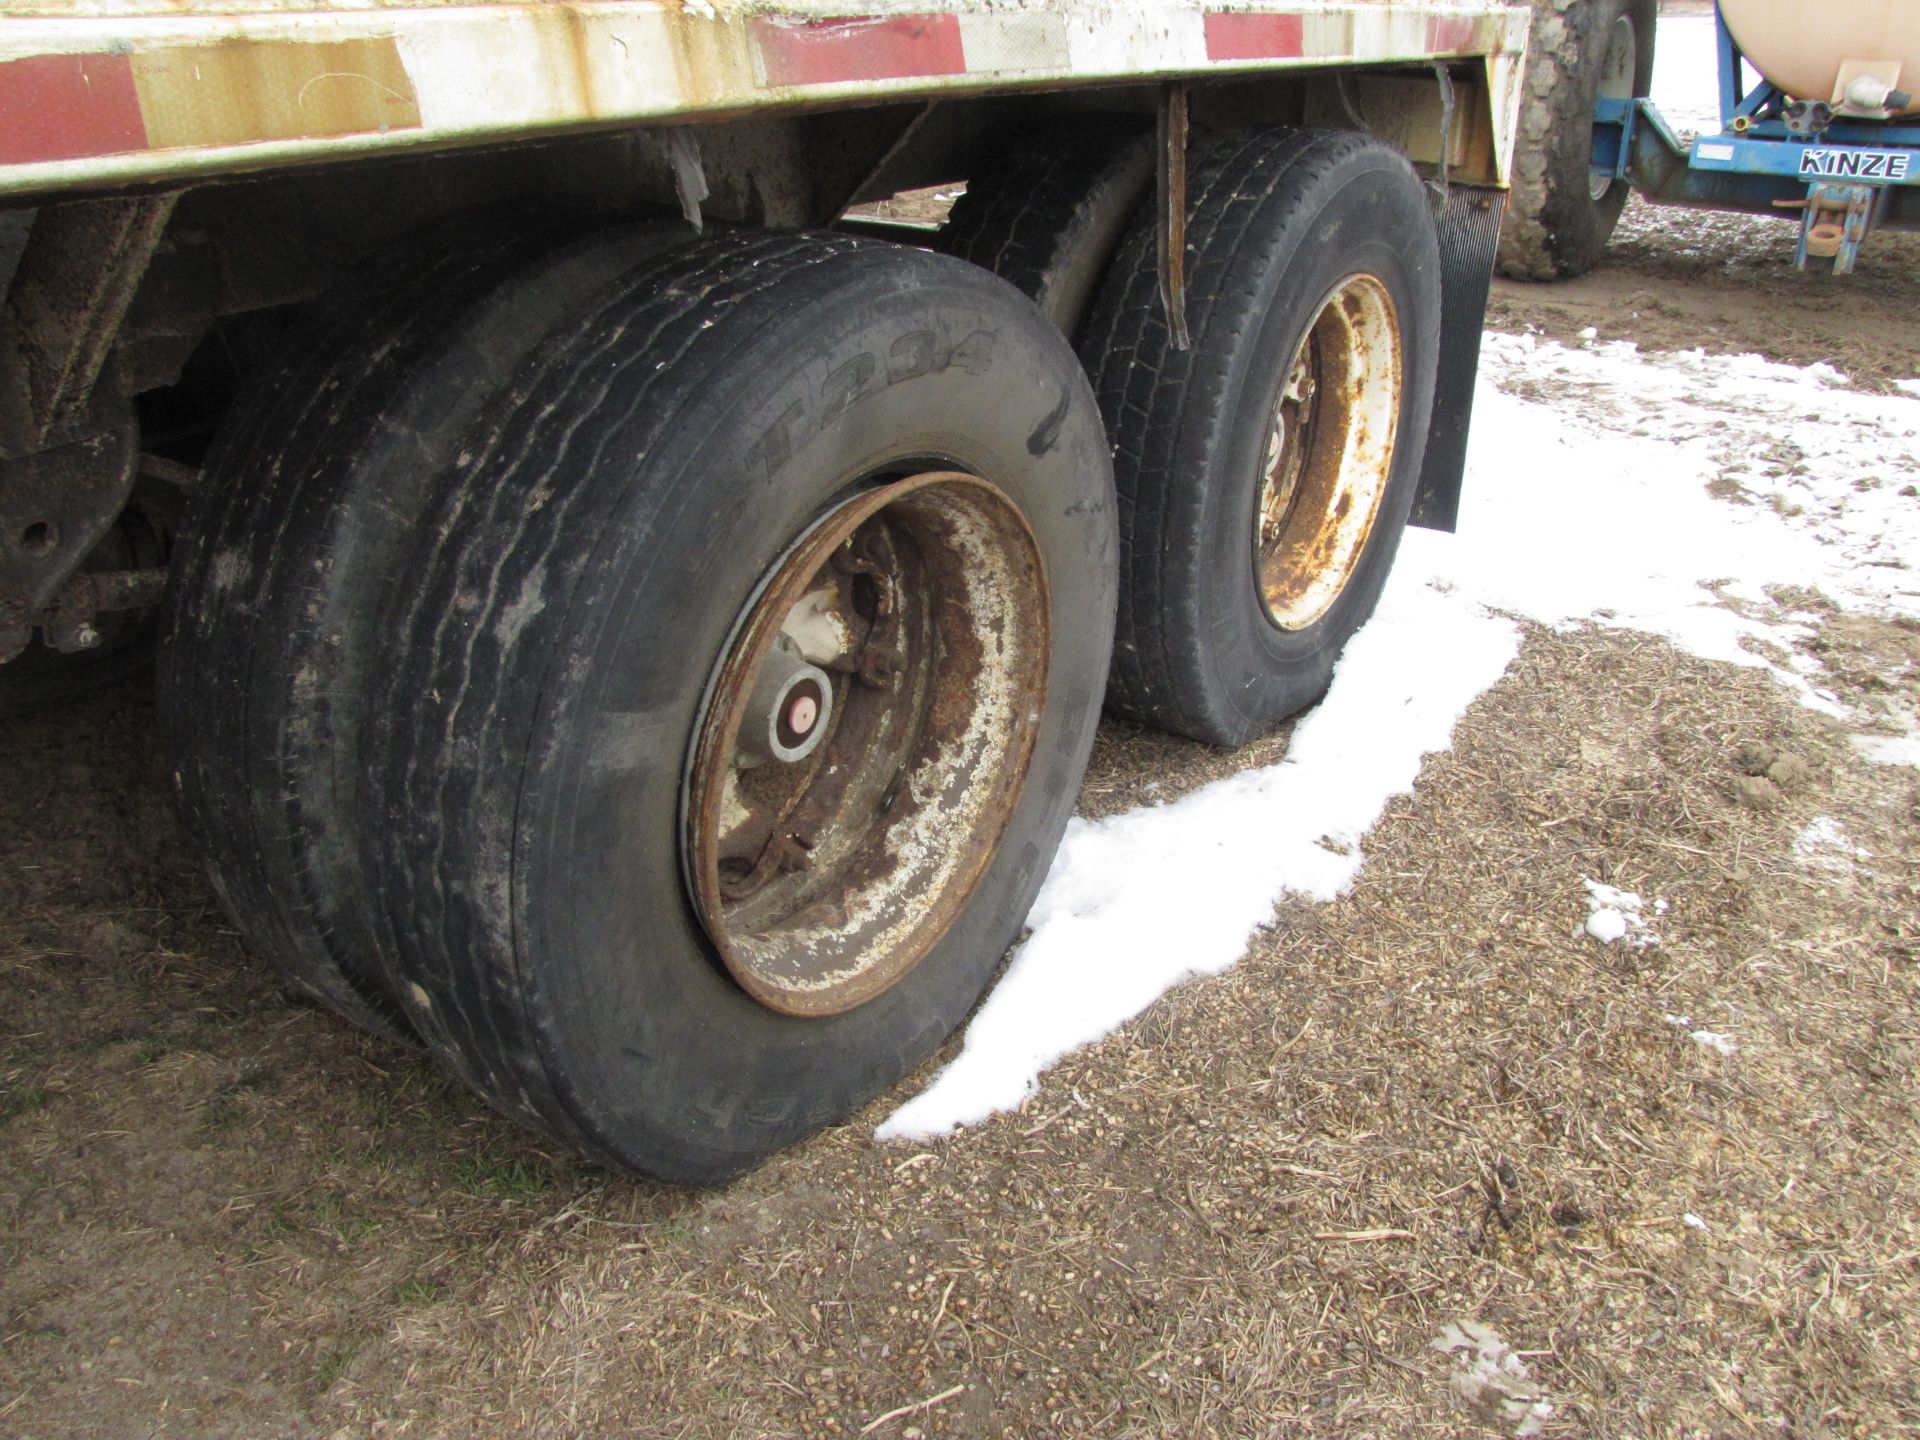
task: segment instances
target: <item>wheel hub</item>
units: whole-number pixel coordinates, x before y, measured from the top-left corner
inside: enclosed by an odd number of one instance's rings
[[[1021,792],[1044,697],[1048,652],[1047,587],[1037,543],[1012,501],[986,480],[955,472],[933,472],[862,490],[833,509],[779,562],[741,616],[703,704],[684,791],[682,857],[697,913],[722,962],[744,990],[772,1009],[795,1015],[831,1015],[856,1007],[898,982],[937,944],[982,878]]]
[[[1633,97],[1635,73],[1637,66],[1637,42],[1631,18],[1623,14],[1615,19],[1607,34],[1596,94],[1601,98],[1628,99]],[[1589,196],[1595,203],[1604,198],[1615,182],[1614,176],[1595,172],[1589,178]]]
[[[1271,411],[1255,518],[1253,562],[1256,582],[1269,620],[1283,630],[1303,629],[1321,618],[1342,591],[1366,548],[1391,472],[1402,390],[1401,345],[1397,314],[1384,284],[1372,275],[1356,274],[1340,282],[1324,301],[1302,339]]]
[[[762,663],[742,718],[736,743],[735,764],[743,770],[771,761],[792,764],[808,758],[826,735],[832,712],[832,683],[826,672],[808,661],[798,642],[784,629],[774,637],[774,648]]]

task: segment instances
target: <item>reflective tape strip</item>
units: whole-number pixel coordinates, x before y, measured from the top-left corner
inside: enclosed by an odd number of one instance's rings
[[[1043,12],[1006,14],[992,12],[959,17],[967,70],[994,73],[1016,73],[1038,70],[1063,70],[1073,68],[1067,25],[1060,15]]]
[[[0,64],[0,165],[40,163],[143,150],[150,146],[129,56],[118,54],[37,55]]]
[[[133,58],[133,78],[152,149],[214,147],[286,139],[317,139],[418,129],[421,119],[414,85],[390,36],[334,41],[265,42],[240,40],[144,52]]]
[[[1479,20],[1469,17],[1436,16],[1429,19],[1426,26],[1426,46],[1431,53],[1443,54],[1474,51],[1480,37]]]
[[[1235,61],[1301,57],[1305,52],[1304,20],[1300,14],[1285,14],[1237,12],[1207,12],[1204,20],[1207,57],[1214,61]]]
[[[776,88],[964,74],[968,70],[959,16],[950,13],[807,21],[761,18],[751,21],[763,84]]]
[[[164,48],[129,55],[105,53],[36,56],[0,63],[0,164],[36,163],[151,150],[212,147],[285,139],[320,139],[418,129],[420,117],[413,86],[392,39],[383,37],[334,43],[224,41],[206,45]]]

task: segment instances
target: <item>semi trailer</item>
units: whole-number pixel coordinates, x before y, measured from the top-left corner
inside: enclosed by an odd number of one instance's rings
[[[1450,527],[1457,507],[1479,334],[1513,153],[1528,12],[1493,4],[755,0],[424,0],[346,5],[272,0],[9,0],[0,31],[0,706],[48,704],[156,657],[158,730],[182,823],[236,927],[294,992],[437,1058],[500,1112],[617,1170],[689,1184],[722,1181],[895,1085],[964,1020],[1016,936],[1067,821],[1102,709],[1216,745],[1239,745],[1320,696],[1344,641],[1370,614],[1407,523]],[[939,228],[886,227],[848,212],[931,185],[965,189]]]

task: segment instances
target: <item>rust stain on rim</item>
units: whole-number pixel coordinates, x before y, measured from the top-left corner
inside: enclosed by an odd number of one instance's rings
[[[1024,787],[1045,693],[1049,646],[1047,585],[1038,543],[1012,500],[988,481],[958,472],[929,472],[861,492],[830,513],[780,562],[743,615],[709,690],[690,761],[682,825],[685,869],[698,915],[724,966],[747,993],[776,1012],[825,1017],[855,1008],[900,982],[939,943],[981,881]],[[755,734],[768,722],[794,742],[769,761]]]
[[[1270,412],[1254,519],[1253,560],[1255,579],[1269,621],[1283,630],[1302,630],[1322,618],[1344,589],[1366,548],[1392,469],[1403,382],[1401,336],[1392,299],[1379,278],[1361,272],[1339,282],[1322,303],[1300,344]]]

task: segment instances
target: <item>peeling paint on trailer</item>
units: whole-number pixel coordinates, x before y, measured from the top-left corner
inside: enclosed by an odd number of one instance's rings
[[[392,37],[329,42],[229,40],[171,48],[39,55],[0,61],[0,165],[15,166],[155,150],[215,148],[275,140],[325,138],[419,128],[420,116],[414,90]]]
[[[1494,101],[1509,91],[1525,45],[1527,12],[1499,5],[1378,3],[1372,0],[1259,7],[1181,3],[1092,4],[1055,0],[1003,9],[951,0],[945,5],[745,4],[730,0],[580,0],[576,3],[439,3],[296,9],[257,3],[104,6],[11,5],[0,21],[0,194],[26,194],[258,169],[298,159],[464,143],[623,123],[673,122],[777,108],[1320,66],[1419,62],[1441,57],[1486,57]]]

